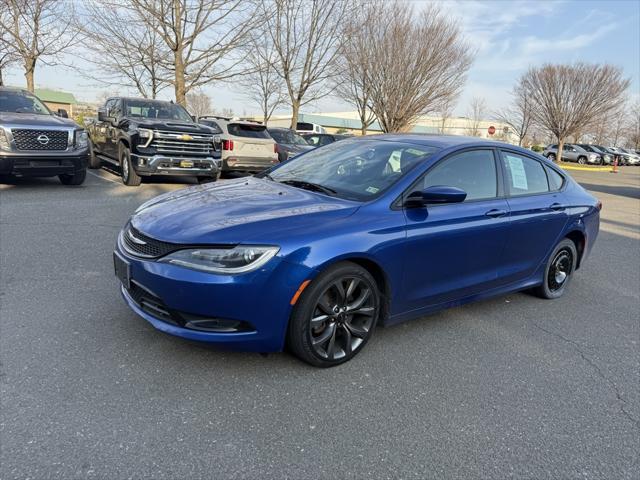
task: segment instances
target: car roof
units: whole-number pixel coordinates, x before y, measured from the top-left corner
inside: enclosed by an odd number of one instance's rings
[[[0,86],[0,91],[14,92],[18,92],[30,94],[35,96],[36,95],[30,92],[26,89],[20,87],[4,86]]]
[[[461,146],[507,147],[530,152],[530,151],[514,145],[503,142],[499,142],[480,138],[455,135],[419,134],[404,133],[402,134],[385,134],[350,137],[358,139],[362,138],[398,142],[410,143],[419,145],[435,147],[443,149]]]

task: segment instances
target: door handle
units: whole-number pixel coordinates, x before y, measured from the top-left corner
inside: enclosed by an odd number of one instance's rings
[[[559,203],[554,203],[549,206],[550,209],[555,211],[564,210],[566,207],[563,205]]]
[[[485,213],[485,215],[492,218],[496,218],[504,216],[507,214],[507,210],[497,209],[492,209]]]

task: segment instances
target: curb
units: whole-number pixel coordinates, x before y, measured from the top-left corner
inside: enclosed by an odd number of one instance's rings
[[[555,164],[557,165],[561,168],[565,170],[572,170],[587,171],[604,172],[608,172],[612,171],[612,167],[608,166],[604,167],[605,166],[582,167],[574,166],[568,166],[560,164]]]

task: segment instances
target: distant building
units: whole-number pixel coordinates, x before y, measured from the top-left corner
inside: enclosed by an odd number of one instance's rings
[[[482,120],[475,122],[471,119],[463,117],[456,117],[446,118],[431,116],[421,116],[410,131],[413,133],[459,135],[464,135],[517,143],[517,136],[504,124],[490,120]],[[325,128],[328,133],[345,133],[357,135],[361,135],[361,123],[358,117],[358,113],[354,111],[347,112],[335,112],[308,114],[304,113],[299,114],[298,121],[320,125]],[[292,115],[273,115],[268,123],[269,126],[278,127],[289,127]],[[374,122],[367,130],[367,134],[378,134],[382,132],[378,122]],[[493,134],[488,133],[491,126],[495,129]],[[258,116],[254,120],[262,120]]]
[[[47,89],[35,89],[35,94],[48,108],[56,113],[58,109],[62,109],[66,110],[70,118],[74,115],[74,107],[78,103],[73,94],[69,93]]]

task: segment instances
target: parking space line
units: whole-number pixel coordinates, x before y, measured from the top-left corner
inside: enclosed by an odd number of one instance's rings
[[[110,179],[102,176],[92,171],[88,170],[86,172],[97,178],[99,178],[106,181],[117,184],[118,185],[122,185],[121,182]]]

